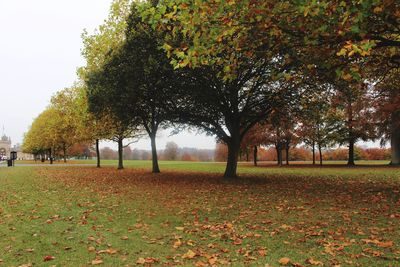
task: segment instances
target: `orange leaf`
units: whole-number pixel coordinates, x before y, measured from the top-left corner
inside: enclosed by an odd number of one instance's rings
[[[175,249],[181,246],[182,244],[183,243],[179,240],[177,240],[174,244],[173,246]]]
[[[284,257],[280,259],[279,262],[281,265],[288,265],[289,264],[291,260],[289,258],[285,257]]]
[[[99,265],[103,263],[103,260],[99,259],[94,259],[96,260],[92,260],[91,264],[94,265]]]
[[[50,261],[55,259],[56,258],[50,255],[48,255],[44,257],[44,261]]]

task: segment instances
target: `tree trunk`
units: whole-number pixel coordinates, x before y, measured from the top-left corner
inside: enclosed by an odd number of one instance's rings
[[[245,147],[246,151],[245,149],[246,153],[246,161],[249,162],[250,160],[249,153],[249,149],[246,145],[246,149]]]
[[[148,135],[150,135],[151,142],[152,156],[152,172],[155,173],[160,173],[159,165],[158,162],[158,158],[156,144],[156,135],[157,134],[153,133]]]
[[[254,147],[253,156],[254,166],[257,166],[257,163],[258,149],[256,145]]]
[[[348,103],[347,113],[348,111],[348,126],[349,148],[348,161],[347,165],[352,166],[356,165],[355,164],[354,159],[354,144],[355,142],[353,130],[353,112],[352,103],[350,100]]]
[[[391,124],[391,165],[400,165],[400,111],[396,111],[392,113]]]
[[[315,149],[315,142],[313,139],[312,146],[312,150],[313,164],[314,166],[316,164],[316,160]]]
[[[354,157],[354,143],[355,143],[353,138],[350,138],[349,143],[349,148],[348,161],[347,165],[352,166],[356,165],[355,164]]]
[[[226,168],[224,175],[225,178],[233,178],[237,177],[237,170],[238,156],[240,148],[240,142],[239,131],[237,131],[237,133],[232,134],[232,136],[227,143],[228,149],[228,158]]]
[[[289,142],[285,142],[285,147],[286,145],[285,151],[286,149],[285,153],[286,151],[286,165],[289,165],[289,151],[290,147]]]
[[[100,154],[99,143],[99,139],[96,139],[96,150],[97,164],[97,168],[100,168],[101,167],[100,162]]]
[[[53,164],[53,159],[52,152],[52,148],[51,150],[50,148],[49,153],[50,164]]]
[[[118,170],[120,170],[124,168],[123,165],[123,138],[118,138]]]
[[[322,152],[322,148],[321,145],[318,144],[319,155],[320,161],[320,166],[324,165],[323,164]]]
[[[66,145],[67,144],[63,143],[63,153],[64,163],[68,162],[67,161],[66,156]]]
[[[277,156],[277,164],[278,166],[282,166],[282,144],[281,142],[277,142],[276,146]]]

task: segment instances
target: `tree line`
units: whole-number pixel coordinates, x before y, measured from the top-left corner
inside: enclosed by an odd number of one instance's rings
[[[66,89],[53,99],[50,107],[35,120],[23,143],[27,151],[59,151],[76,142],[95,142],[98,150],[99,140],[108,139],[118,142],[119,168],[123,168],[123,149],[128,143],[147,135],[151,141],[153,173],[159,172],[156,138],[159,129],[171,127],[177,131],[187,128],[215,136],[219,143],[226,144],[228,152],[224,177],[235,177],[239,152],[244,147],[251,147],[256,159],[258,146],[272,142],[276,148],[278,161],[282,162],[294,145],[300,141],[311,147],[314,155],[322,155],[323,150],[335,144],[348,145],[348,165],[354,165],[356,143],[361,140],[391,142],[391,164],[400,165],[400,96],[399,92],[400,42],[399,26],[400,18],[398,1],[355,0],[345,1],[287,1],[265,0],[220,1],[160,0],[145,1],[115,0],[112,4],[109,16],[94,34],[82,34],[84,46],[82,53],[86,60],[86,65],[78,70],[79,82],[72,88]],[[59,128],[54,121],[54,131],[42,131],[46,126],[36,121],[60,120]],[[75,95],[77,108],[67,109],[67,99],[71,93]],[[35,136],[45,136],[46,144],[33,142]]]

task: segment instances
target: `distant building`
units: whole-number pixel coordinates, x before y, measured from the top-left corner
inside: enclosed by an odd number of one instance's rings
[[[23,152],[21,147],[20,144],[16,144],[18,145],[14,145],[14,148],[13,146],[12,151],[16,151],[17,153],[17,160],[34,160],[34,156],[33,154],[25,153]]]
[[[11,151],[16,151],[17,153],[17,160],[33,160],[34,156],[31,154],[26,153],[22,152],[22,148],[19,144],[12,146],[11,138],[3,134],[3,135],[0,140],[0,160],[2,160],[9,159]]]
[[[4,159],[9,157],[10,156],[11,148],[11,138],[6,136],[5,134],[1,137],[0,144],[0,159]]]

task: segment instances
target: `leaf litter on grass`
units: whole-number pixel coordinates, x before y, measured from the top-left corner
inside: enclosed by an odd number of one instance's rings
[[[76,248],[82,257],[82,264],[108,265],[112,262],[125,265],[193,265],[200,266],[269,264],[274,267],[280,264],[291,266],[351,266],[355,265],[382,266],[396,266],[400,256],[398,244],[400,240],[398,230],[400,215],[400,203],[398,195],[400,185],[398,181],[378,181],[355,177],[351,179],[293,176],[246,177],[232,181],[227,181],[214,174],[171,172],[154,175],[142,170],[124,170],[84,168],[52,169],[39,168],[36,175],[53,188],[42,188],[52,196],[56,195],[66,208],[72,210],[75,216],[64,216],[57,213],[42,215],[45,225],[57,227],[61,224],[69,230],[73,241],[66,245],[60,242],[63,247],[73,247],[67,250],[72,256]],[[51,251],[54,264],[62,264],[60,256]],[[51,233],[57,238],[64,238],[65,233],[56,230]],[[85,238],[79,237],[78,233],[88,233]],[[54,188],[63,188],[54,194]],[[86,246],[80,251],[79,246]]]

